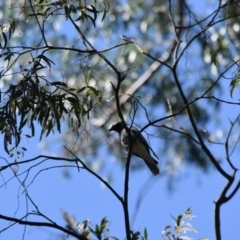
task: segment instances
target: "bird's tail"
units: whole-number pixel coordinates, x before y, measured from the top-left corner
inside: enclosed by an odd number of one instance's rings
[[[154,159],[152,157],[152,161],[150,162],[149,160],[145,160],[144,158],[144,160],[146,164],[153,174],[154,175],[158,175],[160,171],[157,165],[158,162]]]

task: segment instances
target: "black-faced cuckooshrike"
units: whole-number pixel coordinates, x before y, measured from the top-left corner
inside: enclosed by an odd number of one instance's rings
[[[157,165],[158,163],[150,154],[150,149],[149,145],[146,140],[139,131],[135,128],[127,125],[127,126],[130,130],[130,141],[134,141],[132,148],[132,154],[140,158],[142,158],[153,174],[154,175],[160,174],[159,173],[159,169]],[[124,127],[124,123],[121,121],[115,123],[110,127],[109,131],[115,131],[119,133],[119,135],[121,142],[122,146],[128,151],[129,151],[129,145],[130,147],[128,135]]]

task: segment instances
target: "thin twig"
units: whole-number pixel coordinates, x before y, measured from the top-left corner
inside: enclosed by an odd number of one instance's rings
[[[64,147],[65,149],[75,157],[75,162],[78,162],[83,165],[83,168],[89,172],[102,182],[115,196],[122,204],[123,200],[121,196],[120,198],[120,195],[112,188],[110,184],[101,177],[96,173],[89,168],[88,167],[84,162],[80,159],[69,149],[65,146]]]
[[[61,226],[55,223],[42,222],[32,221],[26,221],[21,219],[10,217],[0,214],[0,219],[2,219],[13,222],[17,223],[21,225],[28,226],[48,227],[52,228],[57,229],[71,236],[75,237],[80,240],[88,240],[85,236],[81,234],[77,234],[72,231]],[[22,217],[25,218],[26,216]],[[28,215],[30,215],[29,213]]]

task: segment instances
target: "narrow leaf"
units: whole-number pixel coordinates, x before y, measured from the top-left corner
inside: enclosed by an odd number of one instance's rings
[[[88,88],[97,96],[99,96],[99,91],[95,88],[91,86],[87,86],[87,88]]]
[[[230,86],[230,95],[232,98],[232,94],[235,88],[236,88],[240,81],[240,77],[236,78],[235,78],[231,81]]]
[[[58,85],[66,87],[68,87],[66,83],[58,81],[54,81],[56,82],[52,82],[51,85],[57,86]]]
[[[6,153],[10,154],[7,147],[8,140],[6,134],[4,136],[4,148],[6,152]]]
[[[79,93],[85,90],[86,88],[86,86],[83,87],[76,92]]]
[[[42,55],[37,56],[37,58],[41,59],[47,63],[49,67],[51,67],[51,63],[55,65],[55,63],[44,55],[40,54]]]
[[[7,37],[5,33],[3,32],[2,31],[2,35],[4,39],[4,43],[3,50],[6,46],[7,44]]]

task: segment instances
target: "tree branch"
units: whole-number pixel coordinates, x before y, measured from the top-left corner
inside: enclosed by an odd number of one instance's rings
[[[122,204],[124,213],[125,224],[126,238],[128,240],[132,239],[130,234],[131,232],[130,224],[128,206],[128,194],[129,172],[131,156],[131,147],[130,145],[129,149],[125,167],[125,172],[124,191],[124,196]],[[121,120],[124,124],[124,127],[128,135],[129,140],[131,135],[130,132],[126,124],[122,113],[121,108],[119,97],[119,92],[121,84],[121,83],[124,79],[124,77],[118,76],[118,80],[116,88],[111,82],[114,92],[116,101],[116,108],[119,116]]]
[[[48,227],[52,228],[57,229],[63,232],[80,240],[88,240],[85,236],[80,234],[76,234],[76,233],[63,227],[55,223],[41,222],[30,221],[26,221],[21,219],[10,217],[0,214],[0,219],[2,219],[13,222],[17,223],[21,225],[35,226],[42,227]]]

